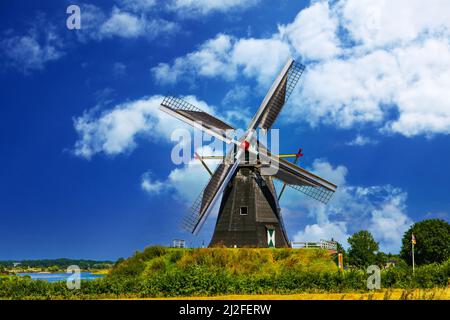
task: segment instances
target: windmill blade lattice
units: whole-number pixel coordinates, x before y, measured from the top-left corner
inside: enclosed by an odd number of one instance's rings
[[[325,204],[327,204],[333,196],[334,192],[321,186],[298,185],[296,185],[287,183],[286,185],[296,190],[301,192],[306,195],[316,200]],[[286,181],[284,181],[280,179],[276,179],[282,183]]]
[[[214,136],[228,143],[232,143],[231,138],[227,135],[233,136],[233,131],[235,130],[232,126],[202,110],[182,99],[171,95],[165,97],[161,104],[160,109],[165,112],[177,118]]]
[[[223,163],[218,166],[205,188],[204,188],[191,207],[189,212],[182,223],[182,228],[192,233],[197,233],[202,226],[205,220],[211,211],[218,196],[220,196],[221,191],[234,173],[239,162],[237,160],[234,164]]]
[[[293,62],[277,89],[275,91],[269,102],[266,112],[263,115],[259,127],[266,130],[271,128],[273,124],[276,120],[281,110],[293,91],[300,78],[303,73],[305,66],[297,62]]]

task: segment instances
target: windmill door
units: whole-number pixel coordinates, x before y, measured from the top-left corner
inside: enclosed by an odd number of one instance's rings
[[[275,229],[272,227],[267,227],[267,243],[269,248],[274,248],[275,246]]]

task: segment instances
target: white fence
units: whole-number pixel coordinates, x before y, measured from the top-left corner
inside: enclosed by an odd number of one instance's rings
[[[337,243],[333,241],[320,240],[320,242],[291,242],[291,247],[296,249],[305,248],[313,248],[311,249],[317,248],[329,250],[337,250]]]

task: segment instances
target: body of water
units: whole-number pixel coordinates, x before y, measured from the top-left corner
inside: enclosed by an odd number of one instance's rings
[[[30,276],[32,279],[37,280],[44,280],[49,282],[66,281],[68,277],[69,277],[74,274],[70,273],[19,273],[16,275],[23,276]],[[80,272],[81,280],[91,280],[104,277],[104,275],[102,274],[93,274],[89,272]]]

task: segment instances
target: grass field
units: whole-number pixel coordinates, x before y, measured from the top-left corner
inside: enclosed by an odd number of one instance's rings
[[[209,300],[450,300],[450,288],[444,289],[431,289],[427,290],[423,289],[410,290],[396,289],[375,291],[371,293],[311,293],[284,295],[230,295],[207,297],[184,297],[160,299],[154,299],[157,300]]]

